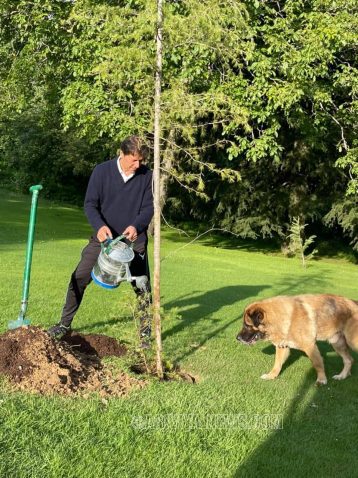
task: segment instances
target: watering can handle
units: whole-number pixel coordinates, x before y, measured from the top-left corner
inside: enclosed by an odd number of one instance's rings
[[[123,239],[127,238],[126,237],[125,235],[121,235],[114,239],[112,239],[108,237],[107,238],[105,241],[101,242],[101,248],[104,253],[107,254],[111,251],[114,245],[115,245]],[[133,242],[131,242],[130,247],[133,248]]]
[[[109,246],[112,243],[113,239],[109,237],[107,237],[104,241],[100,242],[101,248],[102,251],[106,252],[106,250]]]

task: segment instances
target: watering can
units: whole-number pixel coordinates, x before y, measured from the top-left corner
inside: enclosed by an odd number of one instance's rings
[[[134,252],[132,246],[129,246],[121,240],[126,236],[120,236],[113,240],[109,239],[101,243],[101,251],[95,264],[91,272],[91,277],[96,284],[107,289],[113,289],[118,287],[122,281],[126,281],[131,282],[134,278],[130,272],[129,266],[134,257]]]

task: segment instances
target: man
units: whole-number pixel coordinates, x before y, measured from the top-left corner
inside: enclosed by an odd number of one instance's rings
[[[150,304],[150,293],[149,270],[147,251],[147,230],[153,214],[152,172],[143,164],[148,154],[148,149],[137,136],[130,136],[121,143],[118,158],[110,160],[96,166],[90,178],[84,202],[84,208],[88,220],[95,232],[82,252],[81,259],[71,277],[60,322],[47,330],[50,336],[60,338],[70,331],[73,318],[81,303],[85,289],[91,281],[91,271],[96,262],[101,250],[101,243],[109,238],[114,238],[124,234],[128,241],[134,242],[134,258],[130,266],[130,271],[133,277],[146,276],[144,281],[132,281],[132,285],[139,301],[139,308],[141,312],[140,323],[141,346],[145,348],[149,347],[151,328],[148,308]]]

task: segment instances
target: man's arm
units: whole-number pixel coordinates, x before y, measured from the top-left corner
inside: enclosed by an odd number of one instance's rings
[[[85,213],[90,224],[96,232],[100,230],[103,226],[107,227],[102,217],[100,210],[101,186],[101,181],[100,174],[96,166],[91,175],[88,185],[85,197],[84,203],[84,207]]]
[[[154,210],[153,200],[152,181],[152,175],[150,172],[144,193],[141,208],[139,212],[132,225],[136,228],[138,234],[145,230],[149,225],[153,216]]]

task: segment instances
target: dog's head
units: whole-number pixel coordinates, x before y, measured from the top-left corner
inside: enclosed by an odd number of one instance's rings
[[[259,339],[264,339],[266,335],[264,322],[265,316],[265,311],[259,305],[253,304],[245,309],[243,320],[243,327],[237,336],[237,340],[244,344],[249,345],[256,343]]]

